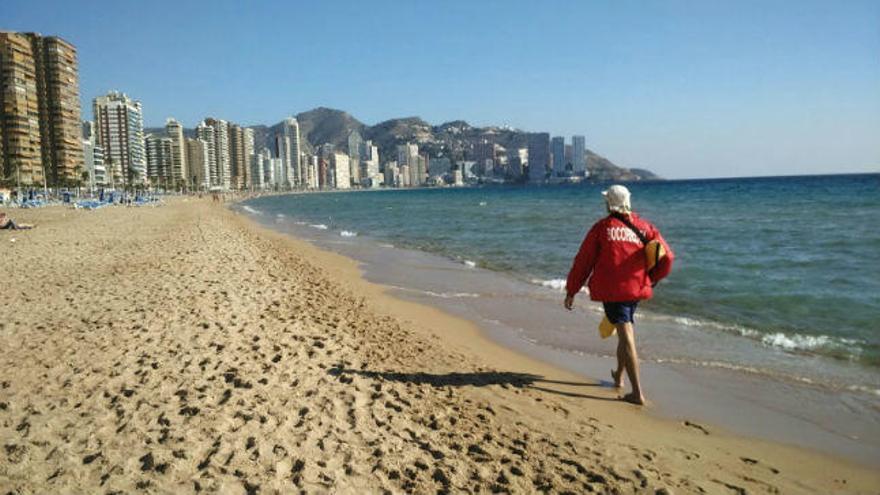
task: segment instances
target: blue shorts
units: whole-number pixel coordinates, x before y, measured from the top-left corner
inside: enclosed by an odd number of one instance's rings
[[[623,323],[634,323],[634,315],[639,301],[630,301],[628,302],[604,302],[603,305],[605,314],[610,322],[614,324]]]

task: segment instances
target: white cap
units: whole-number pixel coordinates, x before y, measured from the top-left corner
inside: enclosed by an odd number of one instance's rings
[[[631,212],[630,191],[625,186],[619,185],[614,185],[602,192],[602,193],[605,198],[609,210],[618,213],[627,214]]]

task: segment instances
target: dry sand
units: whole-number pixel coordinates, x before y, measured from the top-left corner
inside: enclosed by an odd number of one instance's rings
[[[878,493],[880,475],[867,468],[796,448],[729,435],[711,426],[659,420],[642,409],[615,401],[615,392],[494,345],[470,324],[430,308],[393,299],[360,278],[355,262],[263,229],[223,207],[192,199],[157,208],[110,208],[87,212],[56,208],[11,212],[16,220],[39,223],[36,231],[0,233],[2,300],[0,316],[0,493],[220,492],[225,493],[356,492],[510,492],[729,493]]]

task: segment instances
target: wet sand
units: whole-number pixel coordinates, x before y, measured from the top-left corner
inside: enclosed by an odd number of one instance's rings
[[[390,297],[380,287],[362,280],[356,262],[262,228],[221,206],[190,199],[155,208],[79,211],[57,208],[11,212],[16,221],[39,223],[36,231],[0,233],[4,304],[0,312],[0,485],[2,493],[93,492],[222,492],[226,493],[507,491],[518,492],[689,492],[873,493],[880,484],[880,475],[866,467],[802,449],[730,435],[710,425],[660,420],[636,407],[618,402],[614,391],[491,343],[470,323],[425,306]]]
[[[827,385],[834,376],[860,376],[852,371],[853,363],[836,362],[765,347],[761,343],[730,334],[684,328],[671,317],[650,312],[650,302],[641,306],[637,326],[643,385],[652,401],[651,414],[681,421],[709,422],[741,435],[781,442],[838,456],[876,468],[880,466],[880,411],[876,395],[856,393],[844,387]],[[276,215],[245,205],[236,207],[261,224],[355,260],[366,280],[384,286],[392,296],[433,307],[476,324],[483,335],[500,345],[587,378],[604,378],[610,387],[609,369],[617,365],[612,354],[616,339],[602,340],[596,330],[601,317],[601,304],[590,302],[586,294],[576,299],[574,312],[562,309],[562,291],[519,280],[507,274],[473,267],[459,261],[420,251],[396,247],[368,236],[344,237],[336,226],[323,230],[284,214]],[[679,349],[685,351],[685,359],[657,357],[674,356]],[[864,377],[868,383],[877,375]]]

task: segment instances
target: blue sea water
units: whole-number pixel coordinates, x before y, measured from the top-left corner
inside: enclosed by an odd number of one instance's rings
[[[673,274],[659,286],[654,299],[644,305],[649,311],[671,316],[679,325],[708,328],[797,353],[813,354],[874,368],[880,366],[880,247],[880,174],[679,181],[626,184],[632,190],[634,210],[656,224],[677,254]],[[303,194],[257,198],[246,204],[268,215],[283,214],[346,236],[359,236],[444,256],[515,277],[529,283],[559,287],[587,229],[605,214],[600,185],[577,186],[452,188]]]

